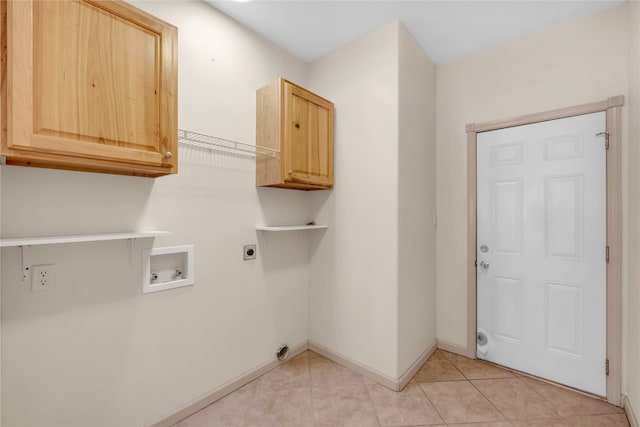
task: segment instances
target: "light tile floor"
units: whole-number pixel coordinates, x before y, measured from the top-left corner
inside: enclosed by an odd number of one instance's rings
[[[629,426],[623,410],[608,403],[499,368],[486,363],[438,350],[425,364],[402,392],[394,392],[311,351],[307,351],[179,423],[177,427],[205,426],[210,427],[318,427],[437,426],[454,425],[460,427],[582,427]]]

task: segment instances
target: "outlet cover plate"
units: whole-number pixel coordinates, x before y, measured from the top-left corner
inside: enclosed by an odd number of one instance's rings
[[[251,260],[256,259],[257,248],[257,244],[251,244],[247,245],[244,245],[243,250],[243,260]]]
[[[47,264],[45,265],[33,265],[31,271],[31,288],[32,292],[51,291],[55,289],[55,273],[54,264]]]

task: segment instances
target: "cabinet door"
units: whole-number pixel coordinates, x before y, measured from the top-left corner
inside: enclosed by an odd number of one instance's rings
[[[157,170],[160,174],[176,172],[177,163],[177,122],[176,107],[177,85],[177,29],[123,2],[109,1],[71,0],[67,1],[11,1],[7,3],[8,46],[7,91],[7,137],[2,149],[9,156],[51,159],[52,164],[82,169],[82,165],[103,165],[123,163],[140,166],[142,171]],[[136,166],[126,166],[134,171]]]
[[[284,107],[282,163],[284,180],[287,182],[312,184],[328,188],[333,187],[333,127],[334,111],[332,103],[288,82],[284,82]]]

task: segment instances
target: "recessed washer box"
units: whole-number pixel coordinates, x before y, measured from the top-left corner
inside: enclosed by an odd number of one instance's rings
[[[153,248],[143,251],[143,293],[149,293],[187,286],[192,286],[194,283],[194,264],[193,260],[194,252],[194,245],[185,245],[179,246],[159,248]]]

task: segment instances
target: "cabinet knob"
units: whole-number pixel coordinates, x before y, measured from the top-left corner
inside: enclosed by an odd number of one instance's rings
[[[165,157],[167,158],[171,158],[172,156],[172,152],[168,151],[166,152],[165,153]]]

